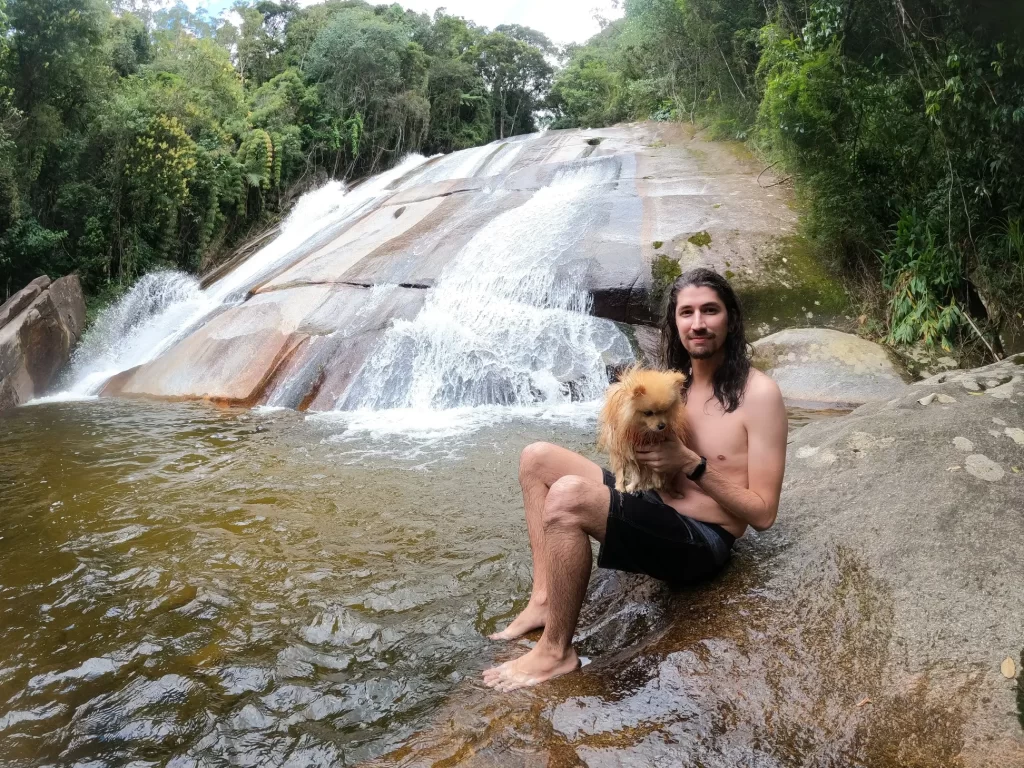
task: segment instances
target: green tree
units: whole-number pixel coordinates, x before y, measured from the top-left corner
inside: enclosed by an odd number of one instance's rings
[[[492,32],[479,40],[466,54],[473,60],[490,93],[496,136],[502,138],[535,130],[534,112],[540,107],[550,85],[553,71],[540,49],[500,32]]]

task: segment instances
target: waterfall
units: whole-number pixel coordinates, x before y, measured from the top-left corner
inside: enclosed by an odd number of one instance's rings
[[[92,396],[114,375],[152,360],[193,330],[215,312],[243,301],[253,287],[303,254],[302,248],[331,236],[336,230],[402,187],[403,178],[427,160],[422,155],[411,154],[393,168],[349,189],[340,182],[332,181],[302,197],[287,217],[277,237],[222,278],[202,291],[195,277],[174,271],[160,271],[146,275],[123,297],[103,313],[89,330],[73,357],[69,373],[64,379],[70,383],[64,395]]]
[[[390,170],[370,178],[346,192],[341,182],[333,181],[318,189],[303,196],[290,213],[282,227],[281,233],[276,239],[208,288],[208,292],[216,301],[235,303],[245,298],[248,292],[265,278],[285,265],[300,246],[315,238],[321,240],[356,216],[374,207],[380,200],[396,191],[391,187],[416,168],[426,162],[426,158],[418,154],[411,154]]]
[[[230,348],[239,370],[247,365],[246,351],[276,368],[260,400],[269,407],[296,408],[312,402],[355,432],[382,424],[386,430],[449,429],[522,413],[571,418],[590,413],[607,386],[609,367],[633,361],[631,345],[615,323],[589,315],[592,256],[586,250],[609,220],[609,195],[619,190],[622,158],[602,155],[551,163],[535,178],[540,185],[504,184],[504,177],[525,158],[554,151],[546,144],[534,146],[535,137],[520,137],[455,153],[431,162],[414,154],[392,169],[348,189],[334,181],[301,197],[274,239],[203,290],[195,278],[176,272],[158,272],[144,277],[93,325],[73,358],[67,395],[90,396],[100,391],[111,376],[152,361],[220,313],[249,301],[293,319],[280,327],[297,347],[277,347],[272,324],[248,334],[244,311],[223,320],[231,329],[216,345],[238,338]],[[297,282],[297,293],[266,291],[251,299],[253,291],[308,257],[352,259],[344,234],[367,223],[350,241],[370,254],[389,241],[387,283],[365,288],[345,281],[343,271],[312,271],[309,285]],[[464,178],[478,178],[471,204],[453,204],[443,218],[416,230],[423,219],[408,218],[403,234],[379,239],[393,217],[373,214],[398,192]],[[446,260],[432,288],[402,281],[420,275],[421,258]],[[333,309],[295,306],[299,294],[321,302]],[[207,368],[188,369],[189,361],[177,361],[183,376],[203,375]],[[393,218],[426,215],[395,204]],[[343,314],[337,321],[325,315],[304,326],[302,318],[325,312]],[[179,369],[161,369],[159,376],[176,376]],[[460,232],[452,251],[444,241]],[[573,152],[564,135],[556,145]]]
[[[413,321],[396,321],[336,406],[341,410],[415,409],[420,411],[484,405],[523,406],[596,400],[607,386],[607,363],[632,359],[629,343],[613,323],[588,315],[589,299],[584,280],[589,263],[580,250],[584,236],[597,217],[589,195],[596,185],[615,183],[619,167],[614,157],[570,163],[525,203],[498,216],[476,233],[446,269]]]
[[[84,396],[95,394],[111,376],[153,359],[196,324],[216,309],[217,303],[201,290],[197,277],[174,271],[162,271],[144,275],[128,293],[100,315],[85,335],[75,352],[67,380],[71,382],[66,394]]]

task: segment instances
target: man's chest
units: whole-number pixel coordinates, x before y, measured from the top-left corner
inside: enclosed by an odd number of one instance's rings
[[[748,448],[746,428],[741,408],[731,413],[726,413],[715,399],[708,402],[706,397],[695,397],[692,392],[687,403],[687,412],[695,444],[691,447],[714,464],[746,468]]]

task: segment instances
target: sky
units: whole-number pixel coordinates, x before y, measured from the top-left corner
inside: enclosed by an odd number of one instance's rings
[[[573,42],[582,43],[598,32],[600,28],[595,13],[609,19],[617,18],[623,14],[615,0],[448,0],[444,2],[433,2],[429,0],[396,0],[404,7],[432,15],[437,8],[442,7],[451,15],[461,16],[482,26],[493,28],[498,25],[516,23],[539,30],[557,44]],[[232,4],[232,0],[184,0],[192,10],[203,6],[214,18]],[[300,6],[312,5],[312,0],[300,0]],[[388,0],[369,0],[375,5]]]
[[[460,16],[489,28],[502,24],[516,23],[536,29],[548,36],[553,42],[561,44],[572,42],[583,43],[601,30],[594,16],[595,12],[608,19],[618,18],[622,13],[621,9],[614,9],[612,0],[451,0],[441,3],[424,0],[398,0],[404,7],[431,14],[439,7],[443,7],[452,15]]]

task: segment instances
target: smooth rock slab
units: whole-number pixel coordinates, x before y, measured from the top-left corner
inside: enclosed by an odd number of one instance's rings
[[[399,750],[377,761],[375,765],[528,766],[540,765],[683,766],[770,768],[987,768],[1024,766],[1024,731],[1019,720],[1019,681],[1004,676],[1005,659],[1020,660],[1024,639],[1024,550],[1018,544],[1024,516],[1024,473],[1024,448],[990,425],[1024,426],[1024,400],[974,396],[940,408],[919,405],[922,389],[912,387],[890,400],[865,405],[846,416],[813,422],[797,431],[790,445],[778,522],[770,531],[741,538],[727,572],[710,584],[672,595],[631,591],[635,602],[626,614],[601,570],[593,581],[578,638],[593,661],[581,671],[527,692],[503,696],[469,685],[438,718],[437,727],[417,733]],[[602,614],[626,627],[645,606],[663,620],[645,624],[647,635],[596,638],[589,633]],[[957,436],[972,443],[971,464],[998,465],[1004,475],[979,478],[965,471]],[[925,390],[960,394],[959,382],[928,383]],[[517,654],[520,649],[495,647],[495,661]],[[1013,378],[1023,367],[1007,361],[999,370]]]
[[[882,346],[853,335],[829,329],[809,328],[780,331],[753,343],[755,365],[773,378],[779,385],[788,404],[804,407],[833,408],[852,407],[901,395],[907,388],[903,375]]]

